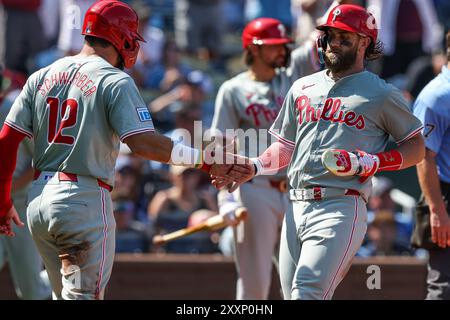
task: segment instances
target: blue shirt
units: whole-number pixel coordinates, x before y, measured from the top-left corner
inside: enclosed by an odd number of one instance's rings
[[[414,105],[414,113],[424,124],[423,134],[425,138],[425,144],[427,148],[437,153],[436,160],[438,172],[441,181],[450,183],[450,70],[444,65],[440,74],[427,85],[420,93]]]

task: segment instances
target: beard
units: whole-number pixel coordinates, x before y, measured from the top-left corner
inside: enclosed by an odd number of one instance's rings
[[[272,60],[265,59],[263,56],[262,60],[265,64],[273,69],[286,68],[290,62],[290,59],[291,51],[286,45],[285,50],[286,48],[285,55],[279,56]]]
[[[356,60],[357,52],[357,48],[355,48],[350,51],[343,53],[325,52],[324,59],[326,68],[330,70],[333,73],[339,73],[352,67]]]
[[[283,68],[287,67],[288,60],[287,57],[283,57],[276,60],[269,64],[273,69]]]
[[[264,64],[273,69],[286,68],[289,60],[290,59],[286,56],[284,57],[277,57],[277,58],[270,61],[268,60],[263,59]]]

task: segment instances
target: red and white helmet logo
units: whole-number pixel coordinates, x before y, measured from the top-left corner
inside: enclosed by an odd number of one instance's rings
[[[280,33],[281,38],[282,37],[286,37],[286,29],[284,25],[283,24],[279,24],[277,27]]]
[[[334,22],[336,20],[337,16],[341,14],[341,11],[338,7],[333,13],[333,17],[332,21]]]

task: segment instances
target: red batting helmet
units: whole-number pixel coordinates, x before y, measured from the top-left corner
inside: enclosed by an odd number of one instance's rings
[[[253,44],[259,45],[266,44],[285,44],[293,42],[293,40],[287,36],[285,27],[279,20],[271,18],[258,18],[248,23],[244,29],[242,35],[242,43],[244,50],[248,45]]]
[[[343,4],[335,7],[329,14],[326,23],[318,26],[317,29],[324,31],[328,28],[331,27],[368,36],[375,43],[377,39],[378,32],[374,16],[363,8],[363,7],[356,5]]]
[[[138,17],[135,11],[126,4],[119,1],[105,1],[95,2],[86,12],[83,25],[82,34],[100,38],[109,41],[117,50],[122,58],[126,68],[132,67],[135,63],[140,46],[138,41],[144,41],[143,37],[138,32]]]

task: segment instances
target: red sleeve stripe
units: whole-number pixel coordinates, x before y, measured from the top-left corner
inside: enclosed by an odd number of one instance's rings
[[[25,135],[29,138],[31,139],[33,136],[33,134],[23,129],[12,123],[8,121],[5,121],[5,124],[9,126],[11,128]]]
[[[282,137],[278,134],[274,132],[271,130],[269,130],[269,133],[274,136],[282,143],[292,148],[295,147],[295,143]]]
[[[420,127],[412,132],[404,138],[396,142],[398,145],[401,144],[411,138],[419,133],[423,128],[423,126]]]
[[[130,131],[124,134],[120,137],[120,139],[123,143],[123,140],[133,135],[134,135],[146,132],[154,132],[156,131],[152,128],[147,128],[143,129],[139,129]]]

